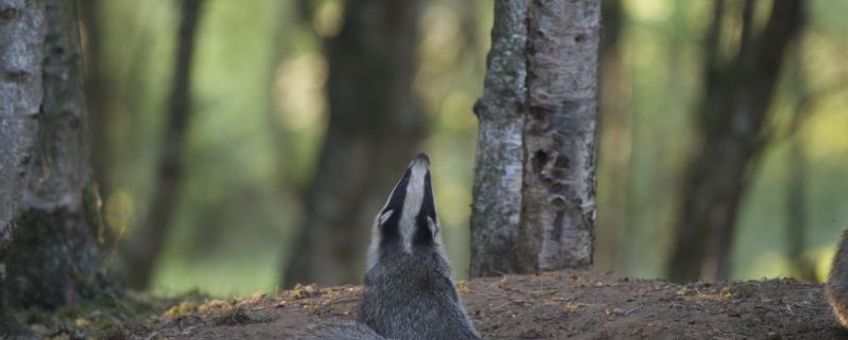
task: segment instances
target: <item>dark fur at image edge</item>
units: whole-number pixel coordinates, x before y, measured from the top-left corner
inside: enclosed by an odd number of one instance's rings
[[[833,261],[828,280],[825,289],[825,294],[834,314],[843,327],[848,328],[848,231],[844,231]]]

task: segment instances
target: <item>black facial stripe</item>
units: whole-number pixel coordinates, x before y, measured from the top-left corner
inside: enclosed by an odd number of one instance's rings
[[[402,177],[395,186],[385,207],[380,213],[381,216],[389,211],[393,211],[391,215],[380,225],[381,239],[381,243],[384,245],[393,242],[399,242],[401,238],[400,233],[399,222],[401,217],[407,189],[408,182],[411,175],[411,169],[408,168]]]
[[[437,220],[433,194],[431,184],[430,173],[428,170],[424,179],[424,194],[421,207],[417,216],[416,217],[416,227],[413,242],[414,245],[421,245],[432,244],[434,241],[434,234],[430,231],[428,218],[435,223]]]
[[[436,221],[436,210],[434,200],[434,196],[432,191],[431,178],[429,169],[425,175],[424,183],[425,189],[424,198],[422,204],[422,211],[426,211],[429,215],[428,216],[434,221]]]
[[[401,210],[403,207],[407,187],[411,174],[411,168],[407,168],[404,174],[401,178],[397,183],[393,189],[390,197],[384,208],[380,213],[380,216],[390,210],[395,210],[395,215],[399,215]]]

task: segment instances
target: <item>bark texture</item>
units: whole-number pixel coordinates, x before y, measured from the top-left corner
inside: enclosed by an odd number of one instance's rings
[[[338,36],[325,40],[324,47],[329,67],[328,91],[330,115],[329,123],[313,177],[303,199],[304,215],[296,241],[290,248],[288,260],[283,271],[284,286],[289,287],[296,283],[318,282],[324,284],[337,284],[359,282],[371,227],[380,206],[410,157],[414,155],[425,131],[425,120],[412,89],[416,66],[415,54],[418,38],[417,24],[421,14],[420,1],[362,0],[346,2],[343,28]]]
[[[592,242],[595,213],[594,147],[597,106],[597,74],[600,33],[600,1],[535,1],[525,2],[496,1],[495,22],[484,93],[474,108],[481,122],[478,140],[478,163],[475,171],[474,202],[472,216],[472,247],[471,276],[479,276],[513,272],[528,272],[589,265],[592,260]]]
[[[163,248],[182,184],[184,171],[183,156],[186,146],[186,134],[191,112],[191,90],[192,62],[195,49],[195,39],[200,17],[200,11],[203,0],[185,0],[180,2],[181,6],[180,13],[181,18],[177,35],[178,44],[167,119],[160,147],[155,187],[151,196],[148,210],[141,223],[129,237],[120,251],[121,263],[117,273],[122,281],[130,288],[141,290],[149,285],[156,263]]]
[[[13,232],[16,228],[15,219],[25,186],[26,172],[31,161],[31,148],[37,136],[37,118],[43,97],[42,80],[42,44],[46,31],[46,18],[41,4],[14,0],[0,0],[0,146],[0,217],[0,335],[24,335],[25,331],[7,312],[6,292],[8,276],[8,254],[12,243]]]
[[[747,188],[767,140],[765,130],[768,121],[770,106],[787,47],[801,29],[803,8],[803,0],[773,1],[765,26],[757,32],[754,22],[754,1],[749,0],[744,3],[742,11],[742,34],[738,49],[728,62],[723,62],[718,54],[721,39],[725,36],[721,31],[725,10],[723,0],[715,3],[713,22],[707,36],[705,66],[705,84],[697,128],[702,139],[688,165],[684,178],[682,197],[684,201],[677,223],[677,232],[669,262],[669,278],[678,281],[727,279],[730,268],[730,257],[734,239],[736,218],[741,199]]]
[[[86,122],[81,53],[75,2],[68,0],[47,0],[43,1],[27,1],[24,8],[36,7],[42,16],[30,17],[30,23],[41,25],[41,40],[29,42],[41,52],[25,51],[34,62],[40,63],[41,90],[29,89],[32,101],[41,98],[35,115],[24,106],[17,108],[29,125],[27,134],[35,136],[32,148],[26,152],[26,172],[20,205],[15,212],[12,242],[4,258],[9,279],[6,288],[9,304],[24,307],[34,305],[50,308],[76,303],[79,299],[94,295],[97,272],[97,247],[94,235],[101,226],[99,212],[99,198],[93,185],[85,136]],[[20,71],[20,79],[40,76],[36,71]],[[27,13],[5,10],[1,13],[15,15]],[[29,97],[24,93],[15,93],[18,98]]]
[[[473,195],[472,213],[470,218],[471,236],[471,251],[470,276],[484,276],[521,271],[515,251],[521,215],[523,178],[523,151],[524,111],[526,107],[526,68],[525,49],[527,44],[526,29],[527,2],[521,1],[495,1],[495,18],[492,31],[492,45],[487,58],[487,69],[482,97],[475,104],[474,111],[479,121],[479,126]]]
[[[0,129],[0,177],[0,241],[0,255],[4,254],[10,240],[13,223],[25,185],[26,170],[31,159],[30,152],[37,134],[37,118],[43,97],[42,80],[43,43],[47,28],[45,14],[41,4],[31,1],[4,0],[0,2],[0,69]]]

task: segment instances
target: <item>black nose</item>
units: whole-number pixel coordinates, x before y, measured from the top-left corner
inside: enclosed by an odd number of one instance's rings
[[[418,162],[423,162],[428,165],[430,164],[430,160],[427,154],[423,153],[419,153],[418,156],[417,154],[413,160],[413,161]]]

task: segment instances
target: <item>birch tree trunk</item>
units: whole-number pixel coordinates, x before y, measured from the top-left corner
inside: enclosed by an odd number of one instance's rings
[[[597,75],[600,34],[600,0],[542,1],[496,1],[494,26],[483,95],[474,106],[480,123],[471,220],[472,238],[471,276],[482,276],[516,272],[531,272],[589,265],[592,260],[592,242],[595,219],[595,191],[594,158],[597,105]]]
[[[86,123],[79,35],[75,2],[70,0],[45,0],[41,1],[0,1],[0,13],[4,22],[0,27],[0,40],[3,45],[4,86],[1,91],[3,98],[3,167],[9,166],[10,171],[3,171],[3,228],[12,232],[5,235],[7,243],[2,258],[8,279],[5,288],[9,304],[23,307],[34,305],[50,308],[72,303],[96,293],[97,251],[95,236],[100,227],[99,200],[92,177],[85,137]]]

